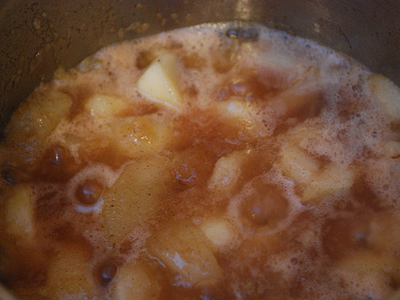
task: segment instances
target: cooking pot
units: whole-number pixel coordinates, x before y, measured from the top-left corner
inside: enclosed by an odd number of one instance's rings
[[[199,1],[191,0],[70,0],[66,1],[40,0],[0,0],[0,131],[1,133],[12,112],[42,80],[49,80],[58,66],[69,68],[107,44],[123,40],[156,33],[165,30],[207,22],[238,20],[259,22],[268,26],[284,30],[292,34],[315,40],[327,46],[345,53],[357,59],[376,72],[382,73],[400,84],[400,1],[396,0],[203,0]]]
[[[322,44],[352,56],[374,71],[385,75],[400,85],[400,0],[132,0],[71,0],[65,1],[43,0],[0,0],[0,132],[2,132],[11,114],[17,107],[41,81],[49,80],[57,67],[70,68],[84,58],[110,43],[152,34],[166,30],[208,22],[216,22],[236,20],[258,22],[270,27],[286,31],[291,34],[315,40]],[[0,289],[0,299],[8,299],[2,294]]]

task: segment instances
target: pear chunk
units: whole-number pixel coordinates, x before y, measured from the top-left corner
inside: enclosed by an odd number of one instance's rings
[[[130,104],[128,100],[122,97],[105,95],[101,94],[96,94],[89,98],[85,105],[86,110],[93,116],[106,119],[117,115],[128,109]]]
[[[117,275],[115,279],[115,293],[114,297],[118,300],[128,300],[132,299],[143,300],[148,300],[157,299],[161,291],[161,288],[158,283],[154,279],[150,277],[145,267],[134,263],[128,262],[121,267],[118,271]]]
[[[238,151],[232,153],[227,156],[221,157],[217,162],[214,168],[213,173],[208,182],[208,189],[218,192],[228,192],[232,190],[237,182],[240,176],[241,170],[241,166],[247,152]]]
[[[348,167],[343,166],[331,163],[308,184],[303,193],[303,201],[306,202],[318,200],[321,200],[326,197],[334,194],[338,192],[343,191],[350,189],[354,182],[355,178],[355,173]]]
[[[15,152],[12,163],[15,167],[22,166],[31,165],[42,152],[47,139],[63,119],[67,118],[73,103],[72,98],[68,95],[62,92],[45,89],[39,89],[33,93],[29,100],[23,103],[13,116],[7,128],[7,134],[4,140],[4,144]]]
[[[26,184],[21,184],[23,185],[16,186],[16,189],[12,195],[7,201],[5,209],[5,213],[6,229],[7,233],[16,239],[24,246],[30,246],[34,241],[35,236],[34,203],[34,199],[32,193],[32,189],[30,185]]]
[[[209,240],[212,244],[216,251],[229,245],[238,235],[236,230],[233,224],[227,219],[221,218],[206,220],[200,227],[204,234]]]
[[[224,122],[226,124],[235,128],[243,133],[247,137],[251,139],[254,138],[261,138],[267,136],[267,131],[261,121],[257,116],[257,112],[254,106],[250,103],[244,101],[238,97],[231,97],[228,101],[217,102],[215,105],[216,110],[215,112]]]
[[[48,295],[51,295],[51,299],[74,299],[79,300],[92,299],[96,298],[96,283],[92,274],[91,265],[91,254],[89,250],[77,244],[65,244],[57,253],[57,255],[51,263],[48,273],[47,289]]]
[[[148,96],[151,100],[165,104],[177,108],[182,108],[183,105],[181,93],[178,86],[178,77],[179,61],[177,57],[168,53],[164,53],[154,60],[137,82],[137,86],[138,90]]]
[[[215,284],[222,279],[222,271],[214,255],[210,246],[207,242],[207,237],[205,237],[200,228],[187,224],[178,223],[170,226],[158,232],[150,239],[148,251],[153,256],[158,258],[163,264],[167,268],[174,274],[176,282],[173,285],[188,287],[192,287],[201,289]]]
[[[291,145],[284,149],[282,156],[281,161],[279,166],[284,176],[288,177],[297,184],[303,185],[307,184],[312,180],[319,169],[319,164],[317,160],[305,151],[299,147]]]
[[[166,189],[170,176],[165,159],[156,157],[151,159],[133,163],[127,166],[116,182],[110,189],[106,189],[102,197],[104,204],[101,215],[106,233],[109,237],[110,245],[119,245],[136,227],[145,222],[157,213],[159,208],[159,204]]]
[[[368,82],[372,92],[376,97],[381,106],[392,122],[396,124],[400,124],[400,88],[387,78],[382,75],[375,75],[368,78]]]
[[[111,131],[110,139],[114,140],[114,145],[119,149],[121,153],[130,157],[151,156],[158,153],[172,145],[174,140],[173,135],[173,128],[169,122],[157,116],[145,116],[121,118],[109,124],[109,128]]]

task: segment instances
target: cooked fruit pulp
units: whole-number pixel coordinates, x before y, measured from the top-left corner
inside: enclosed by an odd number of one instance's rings
[[[373,74],[355,61],[309,41],[256,25],[225,23],[187,28],[106,47],[71,70],[57,72],[52,82],[40,85],[13,116],[1,145],[2,160],[1,205],[0,278],[22,299],[382,299],[400,286],[400,236],[396,230],[400,224],[400,89],[385,77]]]

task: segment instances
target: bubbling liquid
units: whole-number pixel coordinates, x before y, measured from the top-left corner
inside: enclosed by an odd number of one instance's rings
[[[397,232],[400,220],[400,89],[384,76],[374,74],[355,61],[313,42],[254,24],[224,23],[186,28],[106,47],[69,71],[58,70],[51,82],[40,85],[14,115],[1,142],[0,221],[0,279],[21,299],[372,299],[383,299],[400,287],[400,236]]]

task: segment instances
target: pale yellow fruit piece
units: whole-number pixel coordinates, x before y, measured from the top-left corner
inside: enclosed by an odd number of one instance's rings
[[[55,299],[59,300],[70,299],[82,300],[95,299],[96,295],[96,283],[94,278],[90,260],[91,258],[91,253],[85,248],[77,244],[65,244],[57,253],[56,257],[51,261],[47,276],[47,294],[50,299]]]
[[[382,75],[373,75],[368,78],[368,82],[372,92],[376,97],[381,105],[381,106],[392,122],[396,124],[400,123],[400,88],[396,85],[390,80],[386,77]]]
[[[215,191],[222,192],[226,192],[230,191],[234,187],[240,176],[241,172],[241,166],[244,159],[246,155],[246,151],[237,151],[225,156],[220,158],[215,165],[213,172],[208,182],[208,188]]]
[[[322,157],[331,161],[341,162],[346,153],[344,145],[340,142],[332,138],[332,131],[321,123],[309,119],[310,122],[306,121],[298,125],[286,134],[285,139],[291,144],[298,146],[315,157]]]
[[[309,84],[300,85],[288,90],[277,97],[285,104],[285,116],[291,116],[296,115],[300,110],[306,106],[311,104],[313,102],[317,102],[321,96],[321,92],[316,83],[307,83]]]
[[[27,184],[16,185],[11,196],[6,201],[5,210],[6,232],[18,241],[16,242],[21,246],[33,246],[36,230],[35,231],[34,208],[34,199],[31,186]]]
[[[212,251],[211,247],[208,243],[207,239],[202,233],[200,229],[190,224],[177,224],[170,225],[164,230],[159,231],[149,240],[148,249],[149,253],[161,261],[175,276],[175,285],[180,285],[188,287],[202,288],[216,284],[222,277],[222,271]]]
[[[14,148],[17,152],[13,157],[18,157],[16,161],[11,164],[20,165],[32,163],[35,157],[40,153],[47,138],[64,118],[68,116],[72,105],[72,101],[71,97],[64,93],[47,89],[36,91],[27,101],[22,104],[12,118],[7,128],[7,133],[5,141],[6,146]]]
[[[118,271],[114,279],[114,295],[113,299],[118,300],[150,300],[157,299],[161,292],[161,288],[157,281],[152,278],[149,274],[152,274],[143,266],[139,265],[135,263],[128,262],[118,269]]]
[[[225,121],[224,123],[237,128],[242,131],[246,134],[252,137],[263,137],[267,135],[266,129],[259,119],[257,118],[255,109],[252,105],[252,103],[246,102],[236,97],[232,97],[225,101],[215,103],[216,114]]]
[[[112,96],[100,94],[95,94],[89,98],[85,104],[85,108],[92,116],[100,118],[110,118],[119,114],[128,109],[131,103],[125,98],[117,96]]]
[[[204,234],[212,244],[216,250],[221,249],[225,247],[234,241],[238,234],[237,230],[234,226],[228,219],[222,218],[217,218],[213,219],[205,220],[200,227]]]
[[[344,191],[350,189],[354,182],[355,176],[355,172],[351,168],[331,163],[308,184],[305,188],[302,195],[303,202],[307,202],[312,201],[321,200],[326,197],[334,194],[338,192]]]
[[[137,85],[138,90],[148,96],[151,100],[172,106],[178,108],[182,108],[183,105],[181,93],[179,89],[179,81],[178,74],[180,66],[178,58],[172,54],[168,53],[163,53],[158,58],[153,61],[144,73],[138,80]]]
[[[304,185],[309,183],[314,177],[319,169],[319,164],[317,160],[305,151],[299,147],[291,145],[284,149],[282,155],[281,160],[278,166],[282,172],[284,176],[288,177],[297,184]]]
[[[148,160],[135,162],[127,166],[114,185],[110,188],[106,189],[102,197],[104,202],[101,214],[103,221],[105,232],[109,238],[110,246],[121,243],[136,227],[155,215],[158,211],[161,198],[168,186],[171,177],[166,160],[163,158],[155,157]]]
[[[304,149],[308,142],[311,141],[319,140],[323,134],[324,129],[322,125],[323,124],[313,124],[301,125],[296,127],[295,130],[291,131],[286,135],[287,137],[290,142],[299,146]]]
[[[302,79],[296,82],[288,89],[278,94],[275,98],[270,101],[270,106],[275,110],[278,117],[283,115],[289,117],[293,116],[299,113],[302,109],[315,103],[321,99],[322,95],[321,88],[318,81],[319,75],[317,71],[313,69],[311,69],[302,75]]]
[[[109,127],[111,131],[111,138],[115,140],[114,145],[125,155],[132,157],[132,158],[140,156],[151,156],[159,152],[169,145],[172,145],[173,141],[173,125],[168,121],[153,115],[146,116],[121,118],[109,124]]]
[[[390,158],[400,158],[400,142],[394,141],[388,141],[384,146],[384,155]]]

